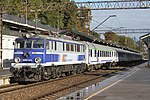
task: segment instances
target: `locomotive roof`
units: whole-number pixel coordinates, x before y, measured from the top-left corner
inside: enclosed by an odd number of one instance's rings
[[[35,35],[30,38],[28,39],[47,39],[60,41],[71,42],[80,44],[84,44],[81,42],[72,40],[71,38],[67,36],[59,37],[60,36],[56,37],[47,35]],[[17,38],[20,39],[25,38],[23,37],[21,38]]]

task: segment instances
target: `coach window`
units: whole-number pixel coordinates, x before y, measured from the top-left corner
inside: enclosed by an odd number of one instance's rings
[[[82,45],[82,52],[84,52],[84,45]]]
[[[84,52],[85,51],[84,44],[82,47],[82,52]]]
[[[74,44],[71,44],[71,51],[74,51]]]
[[[75,43],[75,52],[77,52],[77,45]]]
[[[105,57],[105,51],[103,51],[103,57]]]
[[[114,57],[116,57],[115,54],[116,56],[116,52],[114,52]]]
[[[106,57],[108,57],[108,51],[106,51]]]
[[[77,52],[80,52],[80,45],[77,45]]]
[[[96,49],[95,51],[95,58],[96,56]]]
[[[101,49],[99,52],[99,57],[101,57]]]
[[[107,50],[106,52],[106,57],[110,56],[109,55],[109,52]]]
[[[92,48],[90,53],[91,55],[92,58]]]
[[[103,51],[103,57],[105,57],[105,51]]]
[[[103,50],[102,52],[102,56],[104,57],[105,56],[105,52]]]
[[[98,58],[99,56],[99,49],[98,51]]]
[[[66,51],[69,51],[69,44],[66,44]]]
[[[81,52],[83,52],[83,46],[81,44]]]
[[[84,52],[84,46],[82,44],[81,49],[82,47],[81,52]]]

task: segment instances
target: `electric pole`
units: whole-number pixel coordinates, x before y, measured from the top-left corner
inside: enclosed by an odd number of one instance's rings
[[[2,69],[2,64],[3,66],[2,61],[2,29],[3,25],[2,18],[2,5],[0,5],[0,69]]]

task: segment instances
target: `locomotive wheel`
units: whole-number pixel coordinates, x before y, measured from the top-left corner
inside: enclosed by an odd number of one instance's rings
[[[69,72],[65,72],[65,75],[68,76],[71,74],[70,71]]]
[[[40,77],[39,75],[35,74],[34,77],[35,80],[39,81]]]
[[[58,78],[62,76],[62,72],[60,67],[59,67],[57,68],[56,69],[56,78]]]
[[[42,73],[43,71],[42,78],[45,80],[49,80],[51,78],[50,73],[48,69],[49,68],[43,68]]]
[[[56,78],[56,72],[54,70],[51,77],[54,79]]]
[[[75,66],[72,66],[71,74],[74,75],[77,73],[77,70]]]
[[[82,71],[79,65],[77,68],[77,74],[80,74]]]
[[[90,72],[92,71],[92,66],[88,66],[87,71]]]

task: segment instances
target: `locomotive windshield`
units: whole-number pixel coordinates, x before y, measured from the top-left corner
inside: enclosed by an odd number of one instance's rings
[[[21,49],[19,48],[44,48],[44,41],[42,40],[30,40],[18,39],[17,41],[16,39],[15,48]]]

